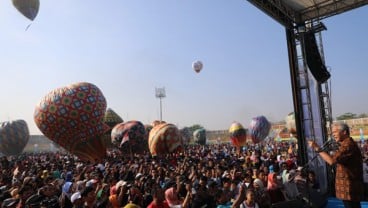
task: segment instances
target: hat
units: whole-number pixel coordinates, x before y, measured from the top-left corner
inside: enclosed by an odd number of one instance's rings
[[[271,165],[269,167],[269,172],[272,173],[274,172],[274,167],[275,166]]]
[[[96,167],[97,168],[101,171],[103,172],[105,170],[105,166],[103,164],[99,163]]]
[[[253,182],[253,184],[257,184],[261,190],[262,189],[264,188],[264,184],[263,183],[260,179],[256,178]]]
[[[86,187],[89,187],[98,182],[96,179],[92,179],[88,181],[87,180]]]
[[[70,199],[73,204],[76,200],[81,198],[81,194],[78,190],[78,192],[76,192],[71,195],[71,199]]]
[[[142,173],[138,173],[135,177],[135,179],[138,179],[142,176],[144,175]]]
[[[120,186],[126,186],[127,184],[127,182],[123,180],[121,180],[117,182],[115,186],[116,186],[116,189],[119,189]]]

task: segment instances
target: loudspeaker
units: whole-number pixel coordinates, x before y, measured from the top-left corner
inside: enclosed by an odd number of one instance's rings
[[[325,65],[323,64],[319,51],[316,41],[315,36],[313,32],[308,32],[304,34],[304,42],[305,50],[306,54],[307,64],[312,74],[317,81],[317,82],[322,83],[326,82],[330,77],[331,76],[329,72],[327,70]]]

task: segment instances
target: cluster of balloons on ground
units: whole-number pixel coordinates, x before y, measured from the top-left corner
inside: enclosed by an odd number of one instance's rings
[[[205,145],[207,141],[206,130],[202,127],[191,131],[187,126],[179,130],[176,125],[162,121],[155,120],[150,124],[144,124],[138,120],[125,121],[115,112],[111,108],[107,108],[107,102],[102,92],[96,85],[86,82],[78,82],[67,86],[55,89],[46,94],[35,107],[34,116],[35,123],[40,130],[46,137],[66,150],[83,160],[94,162],[103,159],[106,155],[106,149],[110,147],[117,148],[127,155],[148,151],[154,156],[158,156],[180,151],[182,150],[184,145],[188,144],[192,141],[197,144],[201,145]],[[13,155],[20,154],[28,142],[30,136],[27,124],[24,120],[17,120],[0,123],[0,153],[7,155]],[[249,139],[255,143],[259,143],[267,137],[270,131],[271,125],[265,116],[257,116],[252,119],[247,130],[238,122],[233,122],[229,129],[229,137],[232,144],[237,147],[244,146]],[[288,118],[287,122],[292,123],[292,118]]]

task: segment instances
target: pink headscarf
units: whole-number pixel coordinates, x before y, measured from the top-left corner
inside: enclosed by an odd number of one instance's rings
[[[174,190],[174,187],[172,187],[168,189],[165,192],[165,198],[167,202],[170,206],[176,205],[180,205],[181,204],[178,198],[177,194]]]
[[[275,180],[274,179],[275,173],[270,173],[268,174],[267,189],[269,190],[273,190],[277,188],[277,184]]]
[[[110,190],[110,195],[118,194],[117,193],[116,185],[115,185],[111,187]]]

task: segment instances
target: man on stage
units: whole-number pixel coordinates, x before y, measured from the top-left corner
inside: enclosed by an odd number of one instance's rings
[[[308,141],[310,147],[314,149],[318,153],[320,157],[330,165],[336,165],[336,176],[335,181],[336,197],[342,200],[344,204],[345,208],[360,208],[360,201],[362,200],[363,190],[363,180],[362,155],[360,150],[358,146],[354,140],[350,136],[350,132],[349,127],[346,123],[337,122],[332,125],[332,133],[333,137],[340,145],[338,150],[332,155],[326,152],[322,151],[318,145],[313,141]]]

